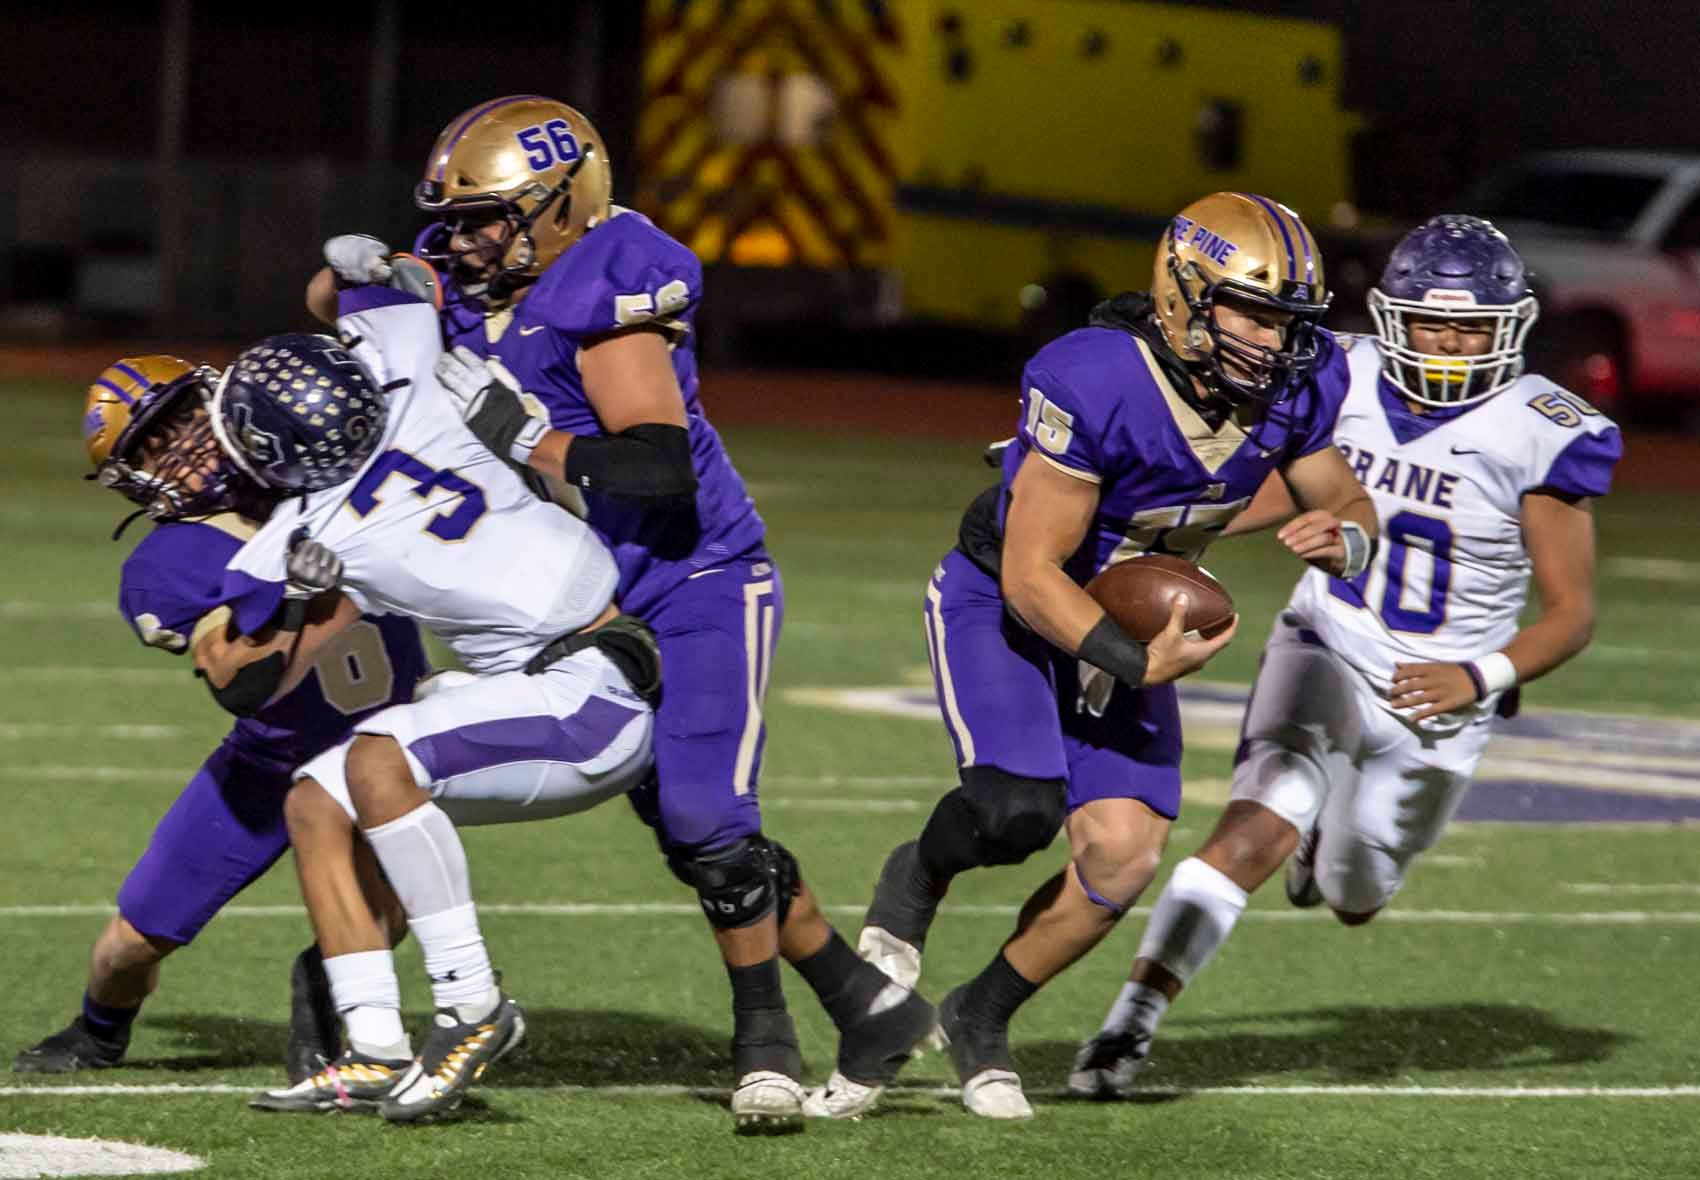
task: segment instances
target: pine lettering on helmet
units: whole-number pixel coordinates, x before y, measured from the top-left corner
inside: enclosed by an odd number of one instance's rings
[[[1174,217],[1159,244],[1152,287],[1156,318],[1172,351],[1212,392],[1232,403],[1280,401],[1315,364],[1318,353],[1314,331],[1329,304],[1321,255],[1313,236],[1294,211],[1267,198],[1247,193],[1215,193],[1192,203]],[[1218,324],[1214,307],[1224,297],[1238,305],[1287,316],[1282,346],[1273,349],[1244,338]]]

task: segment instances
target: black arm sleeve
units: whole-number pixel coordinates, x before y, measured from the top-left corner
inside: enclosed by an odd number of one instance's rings
[[[642,500],[673,500],[694,496],[698,486],[693,467],[688,431],[685,427],[656,423],[643,423],[611,436],[574,436],[568,449],[563,474],[569,483],[587,491]]]
[[[243,666],[222,689],[208,681],[209,688],[220,706],[237,717],[251,717],[257,714],[271,698],[282,681],[288,662],[285,653],[279,651]],[[196,676],[205,679],[204,673],[197,669]]]
[[[1109,673],[1130,686],[1139,687],[1143,682],[1148,660],[1146,645],[1136,640],[1106,614],[1083,638],[1077,654],[1080,659]]]

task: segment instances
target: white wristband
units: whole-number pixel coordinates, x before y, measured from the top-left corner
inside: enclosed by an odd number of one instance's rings
[[[514,462],[524,465],[528,462],[531,454],[549,432],[551,428],[548,422],[540,418],[529,416],[527,422],[521,429],[510,448],[510,456]]]
[[[1472,661],[1480,677],[1487,694],[1491,694],[1508,690],[1518,683],[1517,671],[1512,661],[1502,652],[1495,652]]]

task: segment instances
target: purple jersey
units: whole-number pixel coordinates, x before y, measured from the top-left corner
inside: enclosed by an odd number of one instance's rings
[[[1196,561],[1229,521],[1245,508],[1271,471],[1330,444],[1333,424],[1350,382],[1344,355],[1328,332],[1320,331],[1318,365],[1288,398],[1270,408],[1264,420],[1243,430],[1231,419],[1213,427],[1175,390],[1146,343],[1120,328],[1090,327],[1067,334],[1042,348],[1028,363],[1023,376],[1019,433],[1003,457],[999,523],[1016,473],[1029,453],[1036,453],[1063,472],[1099,486],[1099,505],[1085,539],[1063,568],[1082,585],[1107,565],[1145,553],[1167,553]]]
[[[617,595],[623,609],[642,617],[670,590],[697,571],[761,549],[765,527],[700,404],[691,325],[702,290],[701,265],[690,251],[635,212],[621,211],[589,232],[546,270],[509,315],[486,317],[445,278],[442,320],[446,341],[498,359],[519,384],[543,405],[553,427],[577,435],[597,436],[605,433],[586,395],[576,358],[585,338],[639,324],[653,324],[670,335],[675,374],[684,397],[697,489],[694,516],[675,507],[648,507],[627,499],[587,493],[588,521],[614,553],[620,574]],[[422,246],[443,230],[434,226],[421,237]]]
[[[415,683],[429,670],[417,627],[409,618],[368,616],[338,637],[299,686],[252,717],[239,719],[225,742],[250,762],[286,771],[343,739],[356,721],[381,707],[411,701]],[[224,601],[225,566],[258,527],[238,517],[226,515],[201,521],[160,524],[139,543],[122,566],[119,606],[143,643],[179,654],[188,651],[195,628]]]

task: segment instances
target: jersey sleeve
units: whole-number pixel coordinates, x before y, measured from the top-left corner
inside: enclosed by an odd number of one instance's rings
[[[1542,478],[1537,478],[1532,486],[1552,489],[1570,495],[1587,498],[1600,497],[1609,492],[1615,468],[1622,456],[1622,441],[1620,432],[1614,424],[1594,432],[1580,435],[1558,452]]]
[[[1350,387],[1351,375],[1347,353],[1350,346],[1371,347],[1366,343],[1352,341],[1345,347],[1340,347],[1329,333],[1319,330],[1319,358],[1310,381],[1308,417],[1294,424],[1293,446],[1289,453],[1292,458],[1299,458],[1316,452],[1332,444],[1335,425]]]
[[[1036,452],[1047,462],[1073,476],[1096,484],[1113,474],[1111,434],[1121,404],[1101,379],[1104,360],[1092,346],[1103,343],[1090,338],[1099,329],[1067,335],[1041,349],[1024,368],[1017,438],[1024,451]]]
[[[689,331],[689,319],[702,295],[701,263],[691,251],[638,214],[625,211],[595,228],[566,252],[525,299],[526,312],[572,337],[584,337],[652,323],[677,338]]]
[[[222,602],[225,563],[241,546],[241,541],[212,527],[190,523],[160,525],[142,541],[124,562],[120,579],[119,602],[120,610],[143,644],[179,655],[186,651],[197,623]]]
[[[277,611],[282,602],[286,585],[286,562],[291,528],[275,519],[231,556],[223,572],[219,601],[231,610],[236,629],[244,634],[253,634],[261,630]]]
[[[434,305],[408,292],[380,286],[359,286],[339,292],[337,329],[347,348],[387,392],[394,392],[406,384],[426,379],[442,349],[442,328]]]

